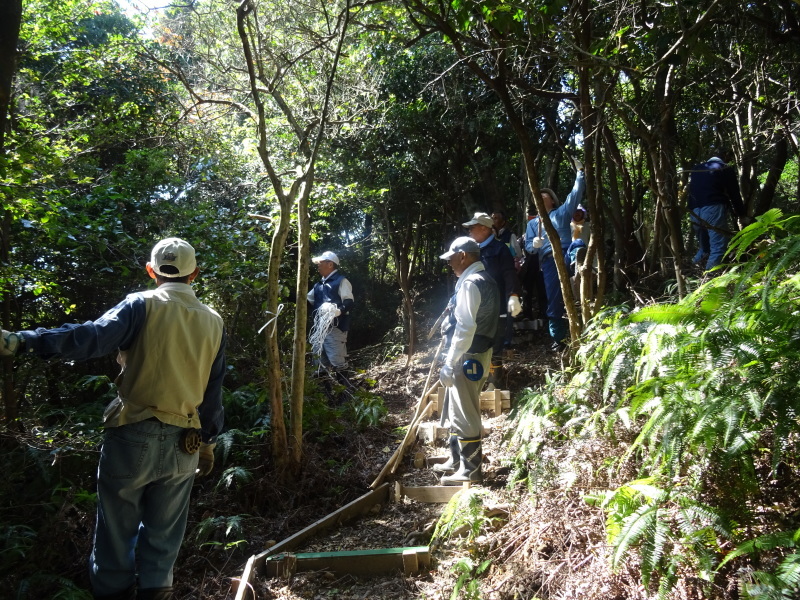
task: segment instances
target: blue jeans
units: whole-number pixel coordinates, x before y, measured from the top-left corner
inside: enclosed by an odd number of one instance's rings
[[[568,323],[564,316],[566,312],[557,270],[553,255],[549,254],[545,258],[541,260],[541,267],[543,275],[547,299],[547,308],[546,313],[549,320],[549,332],[552,339],[556,342],[561,342],[567,337],[568,329]]]
[[[714,204],[708,206],[692,209],[691,221],[693,229],[697,238],[699,248],[693,260],[694,263],[701,263],[703,256],[709,256],[705,268],[709,270],[720,263],[727,249],[729,237],[728,235],[708,228],[705,224],[724,230],[728,229],[728,208],[722,204]],[[697,216],[704,222],[698,221]]]
[[[136,581],[138,562],[138,580],[140,589],[172,587],[172,570],[185,532],[191,488],[198,462],[198,454],[187,455],[180,449],[179,441],[184,429],[154,420],[147,421],[110,428],[106,431],[98,469],[98,506],[94,546],[90,558],[90,579],[95,596],[111,595],[131,587]]]

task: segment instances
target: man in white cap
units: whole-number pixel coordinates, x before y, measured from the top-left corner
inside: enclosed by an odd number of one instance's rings
[[[333,319],[330,329],[323,341],[320,357],[320,361],[323,366],[334,371],[339,371],[347,367],[347,350],[346,345],[350,322],[350,312],[354,303],[354,297],[351,283],[339,270],[339,258],[333,251],[327,251],[311,259],[316,266],[322,278],[308,293],[307,300],[311,303],[315,320],[319,320],[324,315]]]
[[[215,438],[223,428],[222,386],[226,365],[224,348],[226,336],[221,316],[197,299],[190,285],[199,273],[193,246],[178,238],[167,238],[155,245],[145,271],[156,283],[156,289],[131,294],[97,320],[50,329],[1,333],[0,356],[10,356],[22,351],[44,358],[58,357],[67,360],[86,360],[117,351],[121,372],[116,381],[118,397],[107,406],[104,415],[105,436],[98,466],[97,522],[93,549],[90,558],[90,577],[94,598],[106,600],[168,600],[172,599],[173,567],[185,532],[191,487],[196,473],[207,475],[213,467]]]
[[[513,335],[513,320],[522,310],[520,299],[521,289],[512,253],[508,246],[495,236],[493,219],[486,213],[476,212],[471,220],[462,224],[468,230],[469,236],[479,244],[481,261],[491,277],[495,280],[501,301],[498,310],[498,323],[493,346],[492,371],[489,382],[496,386],[497,370],[502,366],[502,354],[504,349],[510,349]]]
[[[446,260],[458,277],[454,294],[448,306],[448,321],[444,327],[448,344],[443,366],[440,373],[440,381],[446,389],[445,405],[442,414],[442,422],[449,420],[451,457],[443,464],[434,466],[434,470],[443,474],[440,482],[444,485],[460,485],[465,482],[482,483],[482,425],[480,407],[480,391],[488,374],[498,319],[499,293],[496,284],[480,260],[480,246],[471,237],[458,237],[440,258]]]

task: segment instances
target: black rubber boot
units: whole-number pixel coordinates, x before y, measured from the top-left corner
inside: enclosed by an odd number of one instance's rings
[[[137,590],[136,583],[130,587],[120,592],[114,594],[108,595],[93,595],[94,600],[137,600]]]
[[[460,438],[458,439],[460,458],[460,467],[451,475],[444,475],[441,479],[441,484],[447,486],[460,485],[465,482],[474,483],[482,483],[482,443],[480,439],[474,440],[467,440]]]
[[[458,437],[455,433],[450,433],[448,442],[451,453],[451,455],[446,462],[433,465],[432,470],[435,472],[442,474],[452,474],[460,467],[460,457]]]
[[[138,591],[137,600],[173,600],[173,587],[166,587],[164,588],[158,588],[142,589]]]

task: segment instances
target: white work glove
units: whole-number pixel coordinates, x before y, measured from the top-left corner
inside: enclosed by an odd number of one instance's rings
[[[333,307],[332,311],[335,317],[337,317],[341,315],[341,310],[334,304],[329,302],[325,304],[332,306]]]
[[[584,166],[581,160],[578,158],[574,156],[569,156],[570,160],[575,168],[576,172],[579,171],[584,170]]]
[[[21,343],[21,336],[15,332],[12,332],[4,330],[0,330],[2,333],[2,339],[0,339],[0,356],[14,356],[18,350]]]
[[[455,380],[454,367],[448,364],[444,364],[440,372],[440,380],[441,384],[445,387],[453,387],[455,384]]]
[[[516,317],[522,310],[521,304],[517,295],[513,295],[508,298],[507,311],[512,317]]]

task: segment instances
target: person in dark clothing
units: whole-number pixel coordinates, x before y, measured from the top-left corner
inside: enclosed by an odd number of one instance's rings
[[[726,164],[730,157],[730,151],[721,148],[708,161],[694,166],[690,175],[688,201],[688,205],[692,227],[698,242],[698,250],[692,261],[700,266],[705,259],[705,270],[710,270],[718,265],[726,251],[730,234],[728,230],[729,213],[732,209],[743,225],[749,221],[740,193],[735,170]]]
[[[506,345],[506,323],[518,315],[522,309],[519,298],[521,290],[511,251],[504,243],[495,237],[492,218],[486,213],[475,213],[470,221],[462,223],[468,230],[469,236],[479,244],[481,261],[489,274],[497,283],[499,295],[501,300],[499,308],[498,323],[493,348],[492,371],[496,370],[497,366],[502,365],[502,352]],[[494,377],[490,376],[490,383],[495,384]]]
[[[522,293],[521,281],[519,277],[519,273],[522,262],[522,250],[519,244],[517,237],[513,232],[510,227],[504,212],[500,210],[493,212],[491,216],[496,237],[508,247],[512,255],[519,285],[519,292]],[[514,318],[507,318],[505,320],[503,348],[507,349],[511,347],[513,342],[514,328]]]
[[[498,210],[492,213],[491,217],[493,222],[496,237],[508,247],[514,259],[515,268],[519,271],[522,260],[522,250],[517,237],[511,229],[508,223],[506,215],[503,211]]]

